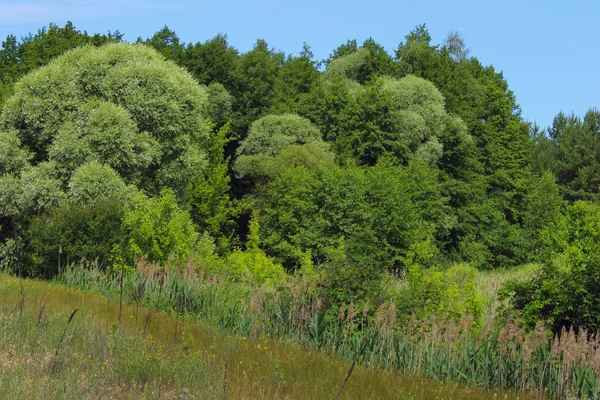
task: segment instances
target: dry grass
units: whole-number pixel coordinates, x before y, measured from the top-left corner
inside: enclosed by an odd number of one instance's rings
[[[484,309],[483,318],[484,322],[493,321],[497,315],[497,311],[501,304],[498,300],[497,295],[499,290],[507,281],[512,280],[522,281],[534,277],[541,269],[541,265],[532,263],[522,265],[508,269],[499,269],[488,271],[481,271],[476,278],[476,284],[478,292],[484,297]]]
[[[283,343],[268,339],[254,340],[235,336],[159,312],[123,305],[123,325],[117,326],[119,306],[100,296],[81,293],[58,284],[24,280],[23,316],[19,316],[20,287],[17,279],[0,274],[0,397],[15,399],[44,398],[115,398],[124,399],[153,398],[306,399],[332,399],[344,381],[351,362],[303,348],[293,343]],[[434,382],[421,377],[405,376],[356,364],[340,398],[353,399],[455,399],[520,398],[516,395],[463,387],[456,384]],[[58,368],[51,368],[53,357],[69,316],[75,307],[79,309],[71,325],[67,327],[65,339],[58,353]]]

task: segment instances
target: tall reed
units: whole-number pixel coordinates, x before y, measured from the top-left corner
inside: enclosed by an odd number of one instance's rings
[[[175,270],[138,265],[137,271],[123,278],[123,295],[127,301],[185,315],[225,328],[241,336],[255,338],[265,336],[296,341],[304,345],[339,354],[367,365],[480,387],[532,391],[549,398],[592,398],[599,393],[600,365],[600,337],[584,331],[565,330],[554,338],[548,338],[542,323],[529,335],[513,319],[500,329],[492,329],[488,324],[474,334],[472,319],[466,314],[460,322],[432,317],[424,321],[413,321],[405,325],[399,324],[394,303],[381,305],[373,317],[369,315],[368,304],[359,312],[353,303],[342,307],[334,318],[330,310],[324,309],[322,300],[301,277],[273,288],[230,281],[224,276],[207,275],[192,268]],[[119,276],[104,275],[96,266],[72,265],[62,269],[58,279],[71,286],[100,293],[117,298],[119,291]],[[144,283],[145,290],[140,291],[140,282]]]

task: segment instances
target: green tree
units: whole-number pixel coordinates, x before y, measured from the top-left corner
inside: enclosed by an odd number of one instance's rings
[[[85,45],[101,46],[107,43],[121,42],[123,35],[118,31],[113,33],[89,35],[76,29],[71,22],[67,22],[63,28],[53,24],[40,29],[35,35],[31,34],[23,37],[19,43],[14,35],[8,35],[0,50],[0,107],[13,93],[13,85],[20,78],[35,68],[45,65],[54,58],[74,48]]]
[[[525,207],[524,199],[529,178],[529,162],[531,151],[530,126],[522,120],[518,104],[504,77],[491,66],[485,67],[475,57],[467,58],[466,46],[463,39],[451,33],[444,46],[434,46],[424,24],[414,29],[399,46],[396,56],[400,76],[411,74],[430,80],[444,96],[447,112],[461,118],[472,141],[472,148],[458,146],[463,164],[454,164],[451,169],[444,168],[457,180],[448,183],[452,196],[452,204],[458,214],[460,223],[455,230],[450,248],[455,250],[460,247],[472,256],[474,250],[494,265],[511,264],[523,261],[523,249],[519,250],[513,246],[521,242],[524,234],[521,228]],[[496,231],[491,241],[490,231]]]
[[[209,101],[207,110],[209,119],[215,124],[215,129],[220,129],[231,120],[232,114],[232,110],[233,98],[223,85],[217,82],[213,82],[208,85],[207,90]]]
[[[34,276],[53,277],[58,271],[58,261],[63,265],[70,261],[97,262],[100,267],[105,267],[109,259],[111,250],[114,244],[122,243],[125,232],[122,227],[121,220],[123,216],[123,200],[107,196],[95,198],[93,202],[81,202],[75,199],[69,199],[62,202],[56,207],[38,216],[31,225],[28,232],[28,238],[31,242],[33,258],[30,274]]]
[[[128,244],[131,255],[138,258],[146,254],[150,262],[157,263],[164,266],[171,258],[178,263],[183,262],[193,254],[198,236],[193,223],[188,213],[179,208],[175,193],[170,189],[163,189],[158,197],[148,198],[141,192],[136,195],[131,203],[126,205],[123,221],[123,226],[128,235]]]
[[[171,30],[165,25],[161,30],[157,32],[150,38],[145,41],[145,44],[154,48],[168,60],[172,61],[179,65],[183,64],[184,52],[184,44],[180,43],[179,38],[175,32]]]
[[[356,40],[349,41],[345,44],[339,46],[325,63],[328,65],[324,74],[325,79],[331,79],[335,77],[342,77],[356,81],[363,84],[376,77],[389,75],[393,75],[395,69],[392,57],[389,55],[381,45],[375,42],[372,37],[363,42],[362,47],[358,47]]]
[[[558,187],[555,176],[551,172],[547,171],[540,177],[536,177],[532,183],[525,200],[527,206],[524,218],[524,226],[531,242],[530,247],[534,252],[539,251],[542,245],[540,235],[548,226],[560,218],[563,204],[563,200]]]
[[[274,86],[280,66],[283,62],[283,54],[268,48],[268,44],[264,40],[259,39],[252,50],[240,56],[237,61],[234,75],[236,86],[230,91],[234,97],[234,124],[232,128],[237,138],[244,139],[247,130],[251,123],[263,116],[272,105],[274,93]]]
[[[225,158],[225,146],[228,142],[227,135],[229,127],[228,124],[219,129],[212,145],[209,149],[210,162],[208,168],[192,182],[191,198],[189,202],[191,217],[198,228],[216,239],[217,250],[222,254],[228,253],[235,231],[235,224],[234,217],[238,216],[239,211],[232,201],[229,195],[231,178],[228,173],[229,160]]]
[[[75,224],[81,227],[84,215],[95,215],[89,204],[93,199],[107,197],[118,198],[122,207],[136,189],[143,189],[152,195],[159,193],[165,188],[172,188],[182,203],[190,201],[195,181],[207,171],[207,165],[219,158],[214,146],[223,146],[223,141],[212,136],[207,116],[209,112],[207,90],[196,83],[192,77],[180,68],[168,62],[153,49],[140,45],[110,44],[103,47],[83,47],[70,51],[21,79],[14,87],[14,94],[6,103],[0,116],[0,143],[3,173],[0,206],[3,241],[20,241],[23,251],[36,250],[28,247],[26,236],[32,221],[41,214],[53,219],[52,209],[56,206],[76,210],[81,219]],[[212,168],[210,182],[223,182],[226,168]],[[221,199],[227,183],[216,188]],[[106,232],[98,232],[96,237],[112,237]],[[32,266],[42,267],[34,258]],[[48,252],[39,250],[46,255],[41,258],[48,260]],[[95,229],[102,229],[102,224],[97,224]],[[194,236],[192,230],[185,234]],[[104,229],[112,229],[108,223]]]
[[[567,213],[549,225],[542,233],[542,242],[544,247],[542,272],[532,279],[524,282],[510,282],[504,290],[504,297],[509,299],[511,307],[522,315],[523,322],[531,328],[541,319],[546,321],[555,334],[563,328],[587,329],[590,333],[600,331],[600,232],[598,228],[600,221],[600,207],[596,204],[583,201],[578,201],[567,208]]]
[[[320,77],[312,58],[312,54],[309,47],[305,44],[301,57],[288,57],[279,70],[277,77],[274,83],[273,93],[273,101],[272,110],[277,113],[296,112],[298,103],[320,84]]]
[[[276,166],[284,166],[285,160],[297,164],[306,161],[307,166],[316,165],[317,169],[322,163],[320,161],[326,162],[332,158],[328,156],[328,146],[322,141],[320,131],[310,121],[297,115],[291,114],[269,115],[261,118],[253,123],[247,137],[240,145],[237,152],[238,156],[234,164],[234,170],[239,177],[249,176],[257,178],[269,176],[276,171]]]
[[[586,113],[583,120],[575,115],[567,116],[561,113],[555,117],[552,127],[548,131],[550,137],[555,144],[555,173],[562,192],[568,200],[598,200],[600,191],[600,111],[592,109]]]
[[[185,65],[190,72],[201,84],[208,85],[214,82],[222,84],[231,94],[237,88],[236,67],[239,56],[238,51],[229,45],[227,39],[226,35],[219,34],[213,38],[203,43],[198,42],[193,45],[189,44],[185,50]]]
[[[142,188],[154,193],[164,186],[171,187],[182,195],[192,179],[202,172],[206,164],[206,148],[211,140],[209,126],[204,118],[207,101],[206,90],[196,84],[187,73],[162,59],[155,51],[146,47],[124,44],[114,44],[99,48],[86,47],[71,51],[44,67],[23,78],[15,87],[15,95],[6,102],[0,121],[4,129],[14,129],[21,141],[21,146],[33,153],[33,162],[52,161],[67,182],[74,168],[91,158],[109,165],[119,173],[126,182],[138,184]]]

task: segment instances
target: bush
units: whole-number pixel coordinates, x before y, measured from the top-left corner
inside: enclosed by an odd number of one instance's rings
[[[406,274],[406,280],[400,290],[394,294],[395,304],[399,314],[412,319],[423,320],[431,316],[442,316],[457,322],[467,313],[474,317],[474,327],[480,327],[483,308],[483,298],[477,291],[475,282],[478,272],[473,266],[463,263],[457,263],[444,270],[436,267],[424,268],[416,264],[409,267]]]
[[[33,275],[52,276],[58,272],[59,257],[62,265],[68,261],[97,260],[101,266],[108,261],[113,245],[122,242],[124,234],[121,224],[123,213],[123,204],[121,200],[105,197],[97,199],[94,203],[83,203],[72,199],[66,200],[57,207],[35,219],[29,228],[29,235],[34,256]]]
[[[541,239],[544,249],[541,257],[543,261],[542,272],[533,279],[523,282],[508,282],[502,292],[502,297],[510,299],[510,310],[515,310],[522,314],[522,319],[525,325],[531,328],[541,319],[545,320],[556,334],[564,327],[571,327],[585,329],[596,332],[600,330],[600,229],[600,206],[590,202],[579,201],[567,208],[567,213],[548,226],[541,234]]]
[[[151,263],[166,264],[171,257],[177,262],[182,262],[193,255],[198,234],[188,213],[180,209],[177,203],[175,193],[170,189],[163,189],[159,197],[147,198],[141,191],[136,195],[132,203],[126,206],[123,225],[129,236],[128,249],[132,256],[139,257],[146,255]]]
[[[236,279],[241,279],[246,278],[253,282],[272,284],[282,279],[285,275],[283,267],[272,260],[259,248],[259,231],[258,212],[254,211],[250,223],[246,252],[238,249],[234,251],[227,257],[226,270],[230,275]]]

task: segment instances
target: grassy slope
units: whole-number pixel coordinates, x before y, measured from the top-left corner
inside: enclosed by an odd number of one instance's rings
[[[337,358],[302,348],[292,343],[284,343],[267,340],[251,340],[229,335],[158,312],[124,305],[122,326],[118,326],[118,306],[97,295],[84,294],[57,284],[25,280],[22,289],[18,279],[0,274],[0,398],[172,398],[202,398],[259,399],[263,398],[324,399],[333,398],[343,382],[350,364]],[[428,381],[422,378],[402,376],[384,371],[356,366],[340,398],[367,399],[478,399],[506,397],[497,393]],[[78,309],[57,353],[57,348],[71,312]]]

